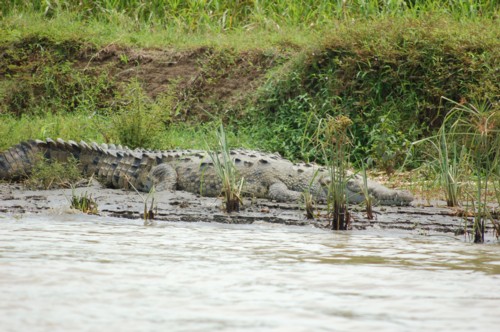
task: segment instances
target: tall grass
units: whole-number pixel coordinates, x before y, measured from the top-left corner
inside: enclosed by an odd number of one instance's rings
[[[492,195],[498,198],[498,190],[497,185],[499,177],[500,145],[500,112],[497,105],[486,102],[482,102],[474,104],[462,104],[446,99],[455,105],[445,117],[442,126],[437,135],[428,138],[415,143],[428,142],[435,149],[434,161],[441,179],[441,185],[445,192],[448,206],[458,206],[461,200],[471,202],[474,219],[474,242],[480,243],[484,242],[485,221],[490,220],[496,229],[499,225],[494,221],[488,204]],[[472,188],[466,188],[463,184],[472,178],[475,182]]]
[[[249,83],[248,103],[235,105],[234,98],[216,100],[217,108],[229,115],[228,138],[238,140],[238,144],[279,152],[290,159],[315,160],[321,154],[313,144],[302,144],[304,134],[311,138],[319,123],[308,120],[335,116],[340,108],[354,121],[352,131],[356,138],[353,155],[363,161],[368,154],[377,166],[390,171],[399,167],[408,143],[435,132],[448,105],[440,106],[440,96],[445,95],[455,100],[493,99],[497,95],[498,81],[495,69],[498,61],[498,1],[349,0],[289,1],[178,1],[102,0],[98,1],[6,0],[0,7],[0,43],[6,47],[4,59],[0,63],[0,74],[6,73],[0,83],[0,150],[27,138],[43,138],[47,136],[104,141],[154,148],[204,147],[203,135],[208,127],[214,129],[220,118],[209,124],[200,124],[195,114],[190,113],[192,123],[162,124],[168,122],[169,100],[150,100],[133,83],[120,90],[123,85],[105,72],[96,76],[79,72],[79,51],[88,52],[109,44],[175,48],[217,46],[233,50],[235,61],[227,66],[239,66],[240,51],[251,49],[272,55],[273,66],[262,68],[244,67],[251,71],[269,72],[266,85],[259,79]],[[229,85],[206,84],[188,101],[210,113],[202,99],[216,88],[231,89]],[[225,67],[221,72],[203,77],[207,82],[228,75]],[[16,119],[2,113],[36,113]],[[38,61],[34,61],[35,52],[42,52]],[[19,56],[18,50],[25,47],[27,51]],[[186,93],[175,89],[174,95]],[[55,42],[43,43],[44,38]],[[58,112],[77,112],[72,115]]]
[[[239,211],[242,200],[241,197],[241,193],[244,182],[244,178],[240,177],[237,170],[230,152],[223,125],[221,124],[217,132],[218,144],[218,150],[208,150],[208,153],[213,163],[217,175],[222,184],[222,194],[224,195],[225,207],[226,212],[230,213]]]
[[[464,105],[455,102],[455,106],[447,116],[445,122],[452,121],[451,128],[463,143],[469,150],[471,160],[469,168],[472,174],[475,174],[475,193],[470,195],[474,203],[474,242],[479,243],[484,242],[485,222],[489,219],[495,227],[497,226],[490,213],[488,206],[489,196],[492,191],[491,184],[498,179],[498,168],[500,149],[500,110],[494,106],[487,102],[481,102],[474,105],[470,104]]]
[[[423,0],[329,0],[307,1],[292,0],[262,1],[227,1],[219,0],[203,1],[191,0],[187,1],[171,0],[150,1],[136,0],[66,1],[48,0],[6,0],[2,8],[2,16],[24,11],[37,12],[49,18],[64,12],[76,12],[81,20],[121,21],[125,18],[129,20],[135,25],[149,25],[168,26],[179,31],[224,31],[240,28],[248,30],[258,28],[279,29],[284,26],[291,25],[311,28],[330,22],[334,19],[350,20],[364,18],[375,18],[383,16],[409,16],[413,17],[424,16],[430,12],[450,15],[458,19],[484,17],[497,17],[499,6],[496,0],[427,1]]]
[[[327,184],[327,201],[329,213],[331,214],[331,228],[334,230],[347,230],[350,222],[350,214],[348,208],[348,199],[346,191],[349,176],[347,171],[352,147],[352,141],[348,131],[353,122],[347,117],[343,115],[334,117],[329,117],[320,120],[316,134],[316,142],[318,151],[322,153],[329,175],[329,181]]]
[[[427,156],[431,161],[431,166],[439,177],[439,184],[443,191],[447,202],[447,206],[452,207],[456,207],[460,205],[460,190],[463,184],[468,178],[468,167],[469,153],[464,145],[459,146],[460,142],[458,142],[453,134],[448,132],[448,125],[442,125],[437,134],[415,142],[414,141],[413,146],[421,144],[426,144],[432,148],[430,150],[422,149],[426,152]]]

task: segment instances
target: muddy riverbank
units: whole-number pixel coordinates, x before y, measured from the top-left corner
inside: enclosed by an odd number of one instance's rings
[[[222,199],[204,197],[181,191],[165,191],[154,193],[154,205],[155,221],[214,222],[248,224],[256,222],[265,222],[292,225],[312,225],[326,228],[328,224],[325,214],[326,206],[317,206],[315,220],[308,220],[301,205],[280,203],[259,199],[255,200],[245,199],[242,211],[230,214],[225,213],[221,208]],[[464,232],[470,232],[473,219],[462,215],[457,210],[446,208],[443,202],[436,201],[432,206],[424,206],[423,202],[416,201],[411,206],[401,207],[378,206],[374,208],[375,216],[373,220],[368,220],[362,206],[352,206],[352,229],[357,230],[371,228],[404,230],[418,234],[445,234],[462,239],[468,239]],[[72,196],[72,189],[39,190],[28,190],[19,184],[0,184],[0,213],[21,217],[26,214],[48,214],[81,213],[70,208],[70,200]],[[128,218],[142,218],[145,197],[131,191],[103,188],[99,183],[95,182],[90,186],[74,189],[77,196],[87,193],[98,202],[98,215]],[[488,225],[488,241],[496,241],[492,228]]]

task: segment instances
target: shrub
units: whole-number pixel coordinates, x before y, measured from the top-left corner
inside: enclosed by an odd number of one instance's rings
[[[131,148],[161,148],[160,137],[166,126],[170,117],[171,101],[168,97],[160,98],[154,101],[148,97],[137,80],[134,80],[126,85],[122,92],[117,96],[116,101],[117,108],[112,117],[112,133],[103,133],[103,136],[107,136]]]

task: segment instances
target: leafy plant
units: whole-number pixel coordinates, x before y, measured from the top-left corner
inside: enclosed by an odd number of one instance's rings
[[[137,188],[133,185],[131,181],[127,178],[127,182],[134,190],[139,196],[142,199],[144,206],[143,212],[144,226],[149,226],[153,224],[153,221],[155,217],[155,213],[154,208],[155,210],[156,206],[154,203],[155,201],[155,197],[156,189],[154,185],[150,188],[150,189],[147,196],[142,195]],[[149,208],[148,207],[148,203],[151,198],[151,202]]]
[[[314,199],[312,193],[308,190],[307,190],[303,192],[302,195],[304,201],[304,205],[306,213],[306,218],[309,219],[314,219]]]
[[[369,134],[369,146],[370,160],[379,168],[385,171],[387,175],[393,174],[396,168],[400,166],[403,162],[410,144],[406,135],[398,128],[400,121],[396,121],[395,115],[390,112],[388,114],[380,117],[379,122],[373,126]]]
[[[316,171],[314,175],[311,179],[309,183],[308,188],[302,193],[302,197],[304,202],[304,206],[306,214],[307,219],[314,219],[314,210],[315,200],[311,190],[312,188],[318,172]]]

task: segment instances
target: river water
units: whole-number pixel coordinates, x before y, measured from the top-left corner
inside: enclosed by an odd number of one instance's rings
[[[58,216],[38,216],[15,218],[0,214],[0,331],[301,331],[500,331],[500,244],[475,245],[444,236],[423,236],[378,230],[335,233],[309,227],[298,227],[270,224],[236,225],[205,223],[162,223],[145,228],[142,221],[67,214]]]

